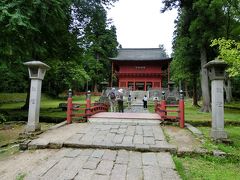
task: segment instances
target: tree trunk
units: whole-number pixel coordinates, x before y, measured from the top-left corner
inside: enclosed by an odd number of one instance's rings
[[[182,90],[182,84],[180,80],[179,83],[179,91]]]
[[[193,106],[200,107],[198,104],[198,100],[197,87],[197,81],[195,77],[193,80]]]
[[[188,83],[186,82],[184,83],[185,89],[185,94],[186,98],[189,98],[188,85]]]
[[[28,110],[29,108],[30,92],[31,81],[29,81],[28,86],[27,95],[25,103],[21,108],[23,110]]]
[[[200,55],[201,53],[200,57],[201,63],[201,74],[200,72],[201,78],[201,86],[203,102],[202,106],[200,111],[203,112],[209,112],[211,111],[210,102],[209,84],[208,75],[207,68],[206,70],[203,66],[207,63],[207,58],[206,49],[207,48],[203,47],[201,49]]]
[[[226,93],[226,101],[227,103],[231,102],[232,96],[232,90],[231,81],[228,77],[227,82],[227,86],[224,82],[224,89]]]
[[[98,92],[97,85],[96,81],[95,83],[94,81],[93,90],[94,92]]]

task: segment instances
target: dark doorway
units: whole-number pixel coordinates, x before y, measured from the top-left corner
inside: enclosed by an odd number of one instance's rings
[[[145,83],[143,82],[136,82],[135,85],[136,90],[144,90],[144,87]]]

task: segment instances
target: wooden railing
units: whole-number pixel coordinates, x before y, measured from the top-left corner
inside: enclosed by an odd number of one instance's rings
[[[81,117],[86,119],[86,120],[91,116],[97,113],[102,112],[107,112],[109,108],[109,105],[105,103],[91,103],[91,95],[90,91],[88,92],[87,93],[86,104],[74,103],[72,101],[72,93],[70,89],[68,94],[67,111],[67,116],[66,120],[68,124],[72,123],[72,119]]]
[[[167,104],[166,100],[165,99],[165,94],[166,93],[162,92],[162,100],[159,102],[156,101],[155,104],[155,112],[160,115],[161,119],[164,120],[175,120],[179,121],[179,126],[182,128],[184,128],[184,120],[185,122],[184,115],[184,100],[183,93],[184,92],[180,91],[180,100],[179,98],[178,104]],[[169,115],[169,113],[174,113],[177,115]]]

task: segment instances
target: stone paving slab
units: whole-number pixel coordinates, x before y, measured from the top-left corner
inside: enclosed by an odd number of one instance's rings
[[[149,125],[129,124],[111,124],[85,123],[87,124],[74,124],[59,128],[59,129],[52,130],[44,134],[40,135],[40,137],[31,141],[28,145],[28,149],[37,149],[50,148],[55,149],[64,147],[83,148],[91,148],[116,149],[123,149],[139,151],[145,151],[160,152],[167,151],[173,153],[177,152],[176,146],[169,144],[165,139],[162,129],[157,123],[157,125],[147,124]],[[74,125],[75,125],[79,128],[73,128]]]
[[[92,148],[115,149],[123,149],[139,151],[145,151],[160,152],[167,151],[172,153],[176,153],[176,147],[170,144],[166,141],[162,130],[159,125],[146,125],[148,126],[140,125],[133,125],[131,124],[123,126],[124,125],[108,124],[102,124],[92,123],[87,127],[88,131],[85,129],[79,129],[79,131],[68,139],[63,142],[63,147],[82,148]]]
[[[78,137],[79,139],[81,135],[79,135],[76,133],[80,130],[83,132],[88,132],[89,128],[91,128],[87,123],[83,124],[78,123],[74,123],[55,129],[49,130],[39,135],[37,139],[32,140],[31,142],[26,145],[28,145],[28,149],[37,149],[50,148],[57,149],[62,147],[63,146],[63,142],[68,139],[74,135],[77,140]]]
[[[113,180],[140,180],[167,179],[176,180],[180,179],[172,159],[170,153],[166,152],[151,152],[143,153],[132,151],[120,150],[114,151],[110,150],[94,149],[86,149],[78,150],[70,148],[66,151],[63,147],[59,152],[48,158],[43,161],[34,168],[25,178],[26,180],[45,179],[49,179],[53,180],[56,179],[60,180],[65,179],[80,179],[84,180],[88,179],[91,180],[95,179],[100,180],[100,179]],[[59,157],[58,154],[64,154]],[[73,156],[69,156],[70,153]]]

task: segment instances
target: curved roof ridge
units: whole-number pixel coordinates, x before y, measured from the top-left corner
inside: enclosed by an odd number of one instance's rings
[[[160,60],[170,60],[173,58],[169,58],[164,51],[160,48],[120,48],[122,49],[118,49],[118,53],[117,57],[111,58],[110,58],[111,60],[126,61],[143,61]]]

